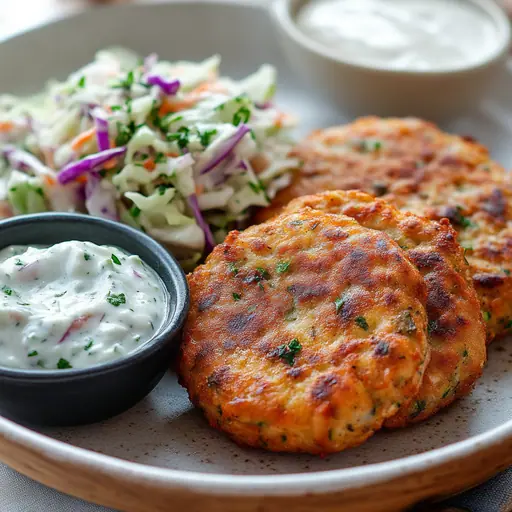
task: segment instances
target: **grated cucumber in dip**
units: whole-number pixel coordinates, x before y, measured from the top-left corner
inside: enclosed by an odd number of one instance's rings
[[[221,242],[229,229],[239,226],[248,218],[251,207],[266,206],[279,190],[289,184],[296,161],[287,157],[292,143],[288,133],[295,120],[277,109],[272,100],[276,87],[276,70],[267,64],[245,79],[236,81],[218,76],[220,59],[217,55],[202,62],[166,62],[151,54],[143,60],[126,50],[116,49],[98,52],[94,61],[71,75],[66,81],[50,83],[44,92],[32,98],[0,96],[0,217],[47,211],[76,211],[123,222],[146,232],[168,247],[186,268],[191,268],[217,243]]]

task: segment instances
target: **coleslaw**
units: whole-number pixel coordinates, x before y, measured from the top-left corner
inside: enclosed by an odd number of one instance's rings
[[[272,101],[276,87],[276,70],[265,64],[252,75],[240,81],[219,77],[220,57],[214,56],[202,62],[166,62],[153,55],[141,59],[127,50],[111,49],[98,52],[94,61],[72,74],[63,82],[51,82],[41,94],[28,98],[3,95],[0,99],[0,217],[47,211],[75,211],[123,222],[146,232],[168,247],[185,267],[191,268],[216,244],[223,240],[229,229],[242,226],[249,216],[251,208],[268,205],[277,192],[289,184],[296,161],[288,157],[292,141],[289,134],[296,120],[278,109]]]

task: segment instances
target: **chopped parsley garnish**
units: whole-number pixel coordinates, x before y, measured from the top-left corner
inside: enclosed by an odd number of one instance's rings
[[[474,223],[467,217],[462,214],[463,208],[460,206],[456,206],[456,210],[452,217],[450,218],[455,224],[459,225],[464,228],[472,227],[476,227],[476,224]]]
[[[511,329],[512,327],[512,320],[510,320],[506,323],[505,328],[506,329]]]
[[[235,301],[239,301],[241,298],[241,294],[235,292],[234,291],[232,295],[234,300]]]
[[[13,291],[10,287],[6,286],[3,286],[2,289],[3,293],[9,296],[12,296],[13,292]]]
[[[279,273],[284,273],[288,271],[290,266],[291,262],[287,261],[281,261],[283,262],[278,262],[276,266],[276,271]]]
[[[113,255],[112,253],[111,258],[114,264],[119,265],[121,265],[121,262],[118,257],[114,254]]]
[[[163,185],[159,185],[158,190],[159,195],[164,195],[167,189],[170,188],[170,185],[165,185],[161,184]]]
[[[360,139],[354,141],[353,144],[355,148],[364,153],[376,152],[382,149],[382,142],[378,140],[372,140]]]
[[[72,367],[72,366],[66,359],[60,358],[57,364],[57,368],[60,369],[71,369]]]
[[[112,88],[122,88],[128,90],[130,89],[134,82],[134,75],[133,70],[129,71],[125,79],[120,81],[119,83],[113,85]]]
[[[89,261],[91,259],[91,255],[89,253],[85,252],[83,256],[84,256],[84,260]]]
[[[412,412],[411,417],[411,418],[415,418],[416,417],[424,411],[426,407],[426,401],[424,400],[418,400],[415,402],[413,414]]]
[[[189,143],[189,133],[190,131],[188,127],[183,126],[178,129],[176,133],[167,134],[166,138],[170,142],[176,142],[179,148],[183,149],[187,147]]]
[[[18,266],[22,266],[24,265],[23,261],[21,261],[18,257],[15,261],[15,265]]]
[[[268,271],[265,269],[261,267],[257,267],[256,269],[259,274],[260,274],[261,278],[266,280],[270,279],[270,275]]]
[[[116,307],[126,303],[126,298],[124,293],[116,294],[111,294],[110,291],[107,297],[107,301],[112,305]]]
[[[113,112],[116,111],[120,111],[122,108],[122,106],[120,105],[114,105],[110,107]]]
[[[117,132],[118,132],[115,141],[116,146],[122,146],[127,144],[134,134],[140,127],[144,125],[144,123],[136,125],[134,121],[130,121],[129,123],[125,125],[118,121],[116,124]]]
[[[87,77],[83,76],[79,79],[78,83],[78,87],[83,88],[85,87],[86,82],[86,78]]]
[[[246,123],[249,121],[251,114],[250,110],[246,107],[244,106],[239,109],[233,116],[232,125],[237,126],[242,123]]]
[[[301,351],[302,347],[298,339],[296,337],[287,344],[280,345],[277,350],[278,350],[277,355],[291,366],[295,365],[294,364],[296,355]]]
[[[334,302],[336,309],[336,314],[339,314],[341,311],[345,302],[345,301],[343,298],[339,297],[340,298],[336,298]]]
[[[236,268],[236,264],[231,262],[231,263],[228,264],[229,271],[235,275],[237,275],[239,271],[237,267]]]
[[[91,339],[84,348],[84,351],[87,351],[93,346],[94,342],[92,339]]]
[[[489,320],[490,322],[491,317],[491,313],[487,311],[485,311],[481,314],[483,314],[484,321],[488,322]]]
[[[462,354],[463,358],[467,358],[469,355],[469,353],[467,349],[464,349],[463,353]]]
[[[363,316],[359,316],[355,318],[355,323],[361,328],[366,331],[368,331],[369,327],[369,326],[366,320]]]
[[[503,269],[503,272],[508,276],[512,275],[511,274],[511,271],[507,269]]]
[[[29,352],[27,356],[28,357],[34,357],[38,355],[38,352],[36,350],[32,350],[34,351]]]
[[[217,130],[216,129],[212,129],[210,130],[206,130],[202,132],[198,131],[199,138],[202,146],[206,147],[210,144],[212,137],[213,137],[217,134]]]
[[[155,165],[156,164],[157,164],[165,162],[167,159],[167,158],[164,153],[158,152],[154,158]]]
[[[442,399],[446,398],[450,393],[452,390],[452,388],[447,388],[443,394],[442,397]]]
[[[262,182],[258,180],[256,183],[252,182],[249,182],[248,184],[254,193],[259,195],[261,192],[264,195],[266,200],[270,203],[270,199],[266,192],[266,189]]]
[[[130,215],[134,218],[136,218],[140,215],[141,211],[138,207],[134,205],[134,206],[131,207],[129,211]]]

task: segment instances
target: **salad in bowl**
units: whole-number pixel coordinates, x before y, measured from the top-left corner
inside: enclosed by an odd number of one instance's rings
[[[127,50],[113,49],[99,52],[94,61],[72,74],[63,82],[50,83],[42,94],[27,98],[4,95],[0,97],[0,217],[48,211],[76,211],[123,222],[146,232],[169,248],[186,268],[191,268],[217,243],[221,242],[230,228],[243,226],[252,207],[268,205],[276,192],[289,184],[296,161],[287,157],[292,143],[289,134],[295,119],[279,110],[272,101],[276,86],[276,70],[266,64],[252,75],[240,81],[219,77],[220,57],[214,56],[202,62],[166,62],[151,54],[143,60]]]

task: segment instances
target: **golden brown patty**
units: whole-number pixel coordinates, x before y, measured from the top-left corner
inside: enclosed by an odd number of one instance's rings
[[[456,234],[447,221],[435,222],[400,211],[383,201],[361,192],[334,191],[295,199],[288,206],[284,212],[296,211],[308,207],[332,214],[344,214],[357,220],[362,226],[386,233],[406,251],[407,255],[420,271],[427,285],[428,340],[431,346],[431,359],[424,376],[423,384],[413,403],[407,408],[403,407],[398,414],[386,421],[386,426],[398,427],[426,419],[458,398],[468,393],[481,373],[486,359],[485,328],[480,315],[478,298],[471,283],[467,264],[464,259],[463,249],[456,243]]]
[[[280,451],[320,453],[335,452],[362,443],[403,405],[407,406],[419,390],[429,355],[429,347],[426,338],[426,288],[422,277],[395,242],[386,235],[363,227],[348,217],[306,209],[250,228],[243,232],[231,232],[224,243],[216,247],[205,263],[190,274],[191,309],[184,333],[179,371],[182,384],[187,388],[192,402],[203,410],[211,425],[225,431],[238,443]]]
[[[258,221],[271,217],[293,198],[326,190],[359,189],[384,198],[402,209],[436,220],[447,217],[458,232],[461,245],[465,248],[490,339],[512,328],[512,187],[509,175],[497,164],[491,160],[487,149],[470,139],[444,133],[432,124],[416,119],[391,119],[365,118],[346,126],[316,131],[293,151],[305,164],[297,172],[291,186],[279,193],[271,208],[261,211],[257,217]]]

